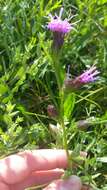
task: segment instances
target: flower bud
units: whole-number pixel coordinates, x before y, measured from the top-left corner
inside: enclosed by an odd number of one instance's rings
[[[47,112],[49,116],[54,118],[58,116],[58,113],[54,105],[48,105],[47,110]]]

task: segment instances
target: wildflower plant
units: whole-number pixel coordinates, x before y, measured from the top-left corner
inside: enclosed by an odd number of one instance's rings
[[[59,16],[55,14],[55,16],[49,15],[50,19],[51,19],[48,24],[47,27],[53,34],[53,40],[51,50],[52,66],[56,77],[58,88],[58,98],[57,105],[48,105],[47,110],[49,117],[54,118],[57,123],[56,126],[58,125],[61,130],[60,130],[58,128],[57,133],[58,134],[58,129],[62,134],[62,146],[66,151],[66,152],[68,159],[68,166],[67,175],[71,174],[71,170],[70,173],[68,172],[71,167],[73,162],[76,162],[77,164],[81,163],[80,160],[82,159],[79,155],[79,151],[76,150],[76,152],[69,153],[68,147],[67,130],[67,124],[69,124],[69,119],[73,110],[75,103],[75,93],[74,89],[78,89],[77,90],[86,84],[93,82],[98,79],[98,76],[99,72],[94,64],[91,68],[85,71],[79,76],[78,76],[74,79],[72,79],[70,71],[70,64],[68,67],[67,73],[64,72],[62,68],[62,64],[60,62],[60,58],[61,54],[60,54],[62,46],[63,46],[65,37],[72,31],[72,29],[76,30],[75,29],[74,27],[75,23],[71,24],[68,19],[66,19],[62,20],[62,18],[63,8],[61,8],[59,15]],[[67,93],[66,89],[69,89],[69,93]],[[56,141],[58,137],[56,134]],[[53,124],[51,129],[52,129],[54,125]]]
[[[84,0],[80,1],[62,0],[39,0],[35,1],[29,0],[22,0],[6,1],[0,0],[0,56],[1,60],[0,65],[0,159],[10,154],[27,149],[44,148],[65,148],[73,151],[72,153],[68,151],[69,166],[76,162],[76,167],[68,167],[67,173],[69,173],[68,169],[81,178],[82,182],[89,184],[95,189],[107,190],[107,186],[107,137],[107,50],[107,0],[99,1]],[[79,151],[87,151],[87,157],[82,165],[79,162]],[[60,13],[53,13],[62,6]],[[100,80],[97,79],[100,75],[98,70],[102,70]],[[79,21],[79,24],[74,23]]]

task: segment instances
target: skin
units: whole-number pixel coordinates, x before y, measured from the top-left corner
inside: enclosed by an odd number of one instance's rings
[[[43,189],[45,190],[81,190],[82,186],[80,179],[76,176],[72,176],[68,179],[65,180],[59,179],[64,172],[64,170],[67,166],[67,159],[66,152],[63,150],[58,150],[44,149],[46,150],[42,150],[24,151],[24,152],[9,156],[1,160],[0,161],[0,189],[5,190],[25,190],[23,189],[33,186],[31,187],[38,185],[49,184],[48,186]]]

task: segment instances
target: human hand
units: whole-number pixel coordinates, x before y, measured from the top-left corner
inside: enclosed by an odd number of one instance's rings
[[[80,180],[77,176],[73,176],[66,180],[59,179],[64,172],[64,170],[63,169],[67,167],[67,159],[66,152],[63,150],[53,150],[49,149],[47,150],[42,150],[24,151],[24,152],[9,156],[1,160],[0,161],[0,190],[23,190],[26,188],[35,186],[40,185],[52,183],[45,188],[43,189],[46,190],[79,190],[83,187]],[[51,181],[55,180],[54,182]],[[60,180],[56,180],[57,179],[58,179]]]

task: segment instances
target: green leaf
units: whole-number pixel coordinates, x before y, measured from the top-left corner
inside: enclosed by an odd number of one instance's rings
[[[100,157],[96,159],[98,160],[96,161],[104,162],[102,163],[107,163],[107,157]]]
[[[69,93],[66,99],[65,98],[64,107],[64,116],[65,120],[68,120],[69,119],[74,108],[75,102],[75,94],[73,93],[70,94]]]
[[[0,84],[0,95],[2,95],[8,91],[8,87],[5,85],[4,84]]]

